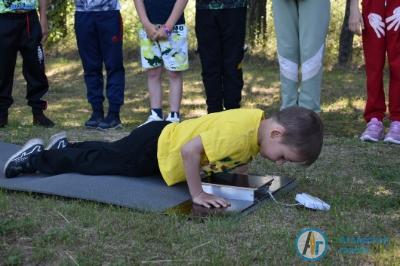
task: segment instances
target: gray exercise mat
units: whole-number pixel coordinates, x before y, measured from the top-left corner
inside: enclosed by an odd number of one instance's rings
[[[91,176],[72,173],[64,174],[53,176],[33,175],[29,176],[21,176],[9,179],[5,178],[3,174],[3,167],[8,158],[20,148],[20,146],[0,142],[0,165],[1,169],[0,178],[0,188],[19,191],[33,192],[51,195],[56,195],[71,198],[82,199],[132,208],[153,211],[163,211],[191,198],[185,183],[169,187],[164,182],[162,177],[138,177],[106,176]]]

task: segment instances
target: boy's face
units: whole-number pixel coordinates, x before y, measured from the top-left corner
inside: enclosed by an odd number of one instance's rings
[[[283,144],[277,141],[275,143],[275,141],[270,143],[266,149],[262,151],[260,150],[262,156],[274,162],[278,165],[282,165],[286,162],[297,162],[299,163],[305,161],[299,155],[296,151],[296,150],[289,146],[285,144]]]
[[[283,138],[283,134],[285,130],[281,125],[273,121],[268,121],[266,129],[263,133],[262,140],[260,144],[260,153],[263,157],[272,161],[279,165],[280,165],[286,162],[303,162],[304,160],[293,147],[287,145],[282,143]]]

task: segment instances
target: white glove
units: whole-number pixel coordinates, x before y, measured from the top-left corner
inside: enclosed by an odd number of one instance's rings
[[[378,38],[380,38],[384,36],[385,34],[385,24],[382,20],[382,17],[379,15],[375,13],[370,13],[368,16],[369,23],[375,32]]]
[[[386,23],[390,25],[387,26],[387,30],[391,30],[394,26],[394,31],[397,31],[399,29],[400,23],[400,7],[396,7],[398,8],[394,9],[393,14],[392,16],[386,18]]]

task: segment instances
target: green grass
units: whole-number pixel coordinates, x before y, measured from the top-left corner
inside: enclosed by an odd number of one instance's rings
[[[320,159],[312,166],[306,169],[291,166],[278,167],[257,157],[251,166],[253,172],[276,174],[285,174],[298,177],[299,182],[295,190],[279,197],[282,201],[292,203],[296,192],[307,192],[325,200],[333,206],[329,212],[317,212],[299,208],[286,208],[267,201],[256,211],[240,218],[228,218],[214,217],[204,220],[191,220],[184,217],[174,217],[83,201],[0,190],[0,265],[94,265],[165,264],[182,265],[193,264],[234,265],[267,264],[278,265],[301,264],[302,260],[295,254],[294,243],[297,232],[304,227],[320,228],[327,233],[331,249],[321,263],[328,265],[398,264],[400,257],[400,179],[399,170],[400,146],[395,145],[362,143],[357,138],[364,125],[362,114],[364,103],[364,72],[358,69],[334,70],[327,69],[322,94],[323,118],[326,130],[325,144]],[[125,104],[122,110],[123,130],[106,132],[87,130],[81,126],[91,113],[86,100],[80,61],[72,59],[49,59],[46,66],[51,87],[48,97],[49,105],[48,115],[58,124],[54,129],[45,130],[31,125],[31,115],[25,101],[25,84],[18,65],[14,91],[15,103],[10,110],[10,126],[0,130],[0,140],[20,144],[35,136],[46,138],[57,131],[66,130],[72,140],[102,139],[113,140],[121,137],[147,118],[148,98],[145,85],[145,75],[132,57],[126,59],[127,82]],[[279,78],[277,65],[262,58],[246,58],[243,105],[247,107],[258,107],[270,113],[279,109]],[[194,55],[191,59],[191,68],[185,75],[185,84],[182,113],[185,119],[205,114],[205,105],[198,59]],[[345,236],[378,237],[390,237],[388,245],[369,245],[369,254],[342,254],[339,249],[347,246],[339,241]]]

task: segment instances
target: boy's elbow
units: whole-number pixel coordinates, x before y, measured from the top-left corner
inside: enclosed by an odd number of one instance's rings
[[[198,138],[197,138],[188,142],[181,147],[180,152],[182,157],[185,158],[189,158],[201,156],[201,155],[203,151],[203,147],[200,139]]]
[[[184,145],[181,149],[181,154],[182,158],[188,158],[192,153],[193,155],[193,150],[188,145]]]
[[[182,158],[186,159],[191,158],[193,158],[200,154],[199,150],[198,152],[195,146],[194,148],[192,145],[184,145],[181,149],[181,154]]]

